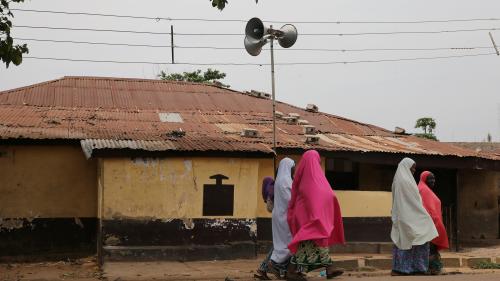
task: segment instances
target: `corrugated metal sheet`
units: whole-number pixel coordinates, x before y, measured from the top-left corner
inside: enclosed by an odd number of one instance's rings
[[[231,90],[203,84],[154,80],[87,77],[67,77],[8,91],[0,92],[0,139],[81,139],[82,148],[90,155],[94,149],[138,149],[150,151],[228,151],[271,152],[272,130],[271,101]],[[282,148],[315,148],[333,151],[352,151],[467,156],[475,156],[500,160],[500,155],[483,153],[469,149],[409,136],[399,135],[379,127],[350,120],[329,114],[309,112],[285,103],[278,103],[277,110],[286,114],[297,113],[319,132],[320,140],[318,145],[306,145],[302,126],[289,124],[282,120],[277,121],[277,145]],[[161,122],[161,113],[177,113],[183,122]],[[240,135],[242,128],[253,128],[259,131],[259,138],[245,138]],[[172,137],[172,132],[181,131],[186,135],[178,138]]]

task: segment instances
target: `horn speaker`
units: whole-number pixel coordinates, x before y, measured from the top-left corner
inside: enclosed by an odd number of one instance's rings
[[[280,45],[284,48],[288,48],[294,45],[297,39],[297,30],[294,25],[288,24],[282,26],[280,30],[272,30],[264,25],[262,21],[258,18],[251,18],[247,23],[245,29],[245,35],[244,44],[245,48],[250,55],[255,56],[259,55],[261,51],[263,46],[267,43],[268,39],[266,35],[275,34],[277,40]]]

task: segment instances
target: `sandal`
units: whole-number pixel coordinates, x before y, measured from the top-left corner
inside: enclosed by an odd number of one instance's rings
[[[340,268],[336,268],[331,265],[332,266],[327,267],[326,272],[326,277],[327,279],[331,279],[338,276],[342,275],[344,272],[344,270]]]
[[[255,278],[259,280],[273,280],[269,277],[268,277],[266,272],[262,271],[260,269],[256,271],[258,272],[254,274],[254,278]]]
[[[280,271],[275,268],[273,263],[270,259],[267,265],[267,268],[268,272],[272,274],[278,279],[282,279],[282,277]]]

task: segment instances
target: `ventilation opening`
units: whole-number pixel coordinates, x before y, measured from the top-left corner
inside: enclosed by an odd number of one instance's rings
[[[259,136],[257,135],[259,135],[257,130],[255,129],[248,128],[244,128],[241,133],[241,136],[246,137],[250,137],[254,138]]]
[[[317,113],[319,109],[317,105],[313,104],[307,104],[306,109],[306,111],[313,112]]]
[[[319,142],[319,136],[313,135],[306,135],[306,143],[309,144],[318,144]]]
[[[315,126],[309,125],[307,125],[303,127],[303,131],[305,135],[316,135],[316,131]]]

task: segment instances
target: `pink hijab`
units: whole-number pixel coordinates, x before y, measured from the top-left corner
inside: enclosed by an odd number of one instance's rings
[[[428,171],[424,171],[421,175],[420,180],[418,187],[420,194],[422,198],[423,205],[431,217],[433,221],[438,232],[439,236],[433,239],[432,243],[436,245],[439,251],[440,250],[449,248],[448,238],[442,217],[441,205],[441,201],[429,187],[426,183],[427,177],[432,173]]]
[[[318,152],[314,150],[309,150],[303,154],[295,174],[292,186],[292,194],[288,209],[287,219],[293,238],[288,247],[292,253],[296,253],[299,243],[303,241],[312,240],[318,247],[327,247],[334,244],[345,244],[343,224],[340,207],[336,196],[325,176],[320,164],[320,156]]]

